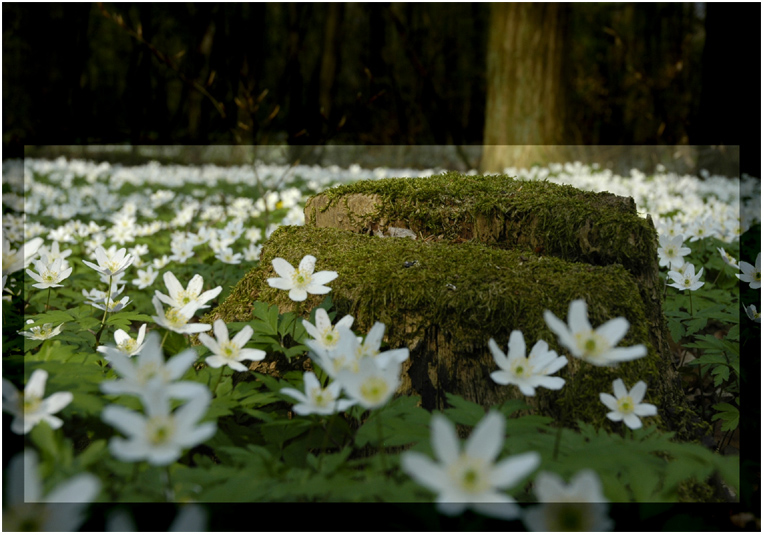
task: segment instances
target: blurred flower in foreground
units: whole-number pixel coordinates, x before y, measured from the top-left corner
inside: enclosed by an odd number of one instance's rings
[[[700,281],[704,268],[701,268],[699,272],[695,275],[695,268],[693,264],[689,263],[685,263],[679,271],[668,271],[668,277],[675,281],[667,285],[682,290],[688,290],[693,291],[698,289],[706,283]]]
[[[300,262],[297,270],[288,262],[281,258],[274,258],[272,262],[273,268],[280,277],[268,278],[267,282],[271,287],[283,290],[289,290],[289,298],[294,301],[304,301],[308,294],[325,294],[331,291],[325,284],[337,278],[337,272],[331,271],[322,271],[314,273],[316,258],[311,255],[306,255]]]
[[[736,274],[737,278],[744,282],[750,282],[750,288],[755,289],[761,288],[761,267],[760,263],[761,255],[759,252],[756,259],[755,265],[752,265],[746,262],[742,261],[739,264],[739,268],[744,274]]]
[[[9,463],[3,507],[3,531],[47,531],[66,532],[77,531],[85,520],[85,509],[97,496],[101,487],[100,479],[90,474],[80,474],[58,484],[47,495],[43,496],[43,485],[39,475],[37,453],[32,450],[26,450],[21,454],[17,454]]]
[[[28,266],[43,243],[43,239],[38,237],[34,238],[23,245],[17,250],[10,249],[10,243],[4,236],[2,246],[2,287],[5,288],[7,276]]]
[[[757,308],[755,304],[752,304],[744,308],[746,313],[749,318],[754,322],[761,323],[760,312],[757,312]]]
[[[640,417],[657,415],[657,406],[641,402],[646,392],[647,386],[644,381],[640,381],[628,392],[623,382],[620,378],[613,381],[613,389],[615,396],[605,393],[600,393],[600,400],[611,411],[606,416],[611,420],[616,422],[623,421],[630,429],[636,429],[641,428],[642,424]]]
[[[3,377],[2,386],[3,410],[12,414],[15,418],[11,424],[11,431],[17,434],[26,434],[41,421],[46,421],[51,428],[57,429],[63,425],[63,421],[53,415],[68,405],[73,400],[72,392],[58,392],[43,400],[48,373],[44,370],[38,369],[32,373],[22,395],[11,382]]]
[[[208,522],[208,511],[203,507],[194,503],[179,505],[179,509],[175,518],[168,528],[167,532],[192,532],[196,533],[206,531]],[[111,532],[134,532],[138,531],[129,512],[123,509],[110,512],[106,520],[106,531]]]
[[[436,413],[431,420],[431,443],[437,462],[420,453],[409,451],[401,454],[401,468],[413,479],[437,494],[438,510],[447,515],[457,515],[469,507],[481,513],[506,519],[518,518],[520,509],[512,498],[498,490],[514,487],[539,466],[542,457],[536,452],[529,452],[508,457],[497,463],[495,461],[504,444],[505,419],[500,413],[492,411],[480,421],[473,431],[462,451],[455,427],[445,416]]]
[[[212,397],[207,387],[197,383],[190,383],[195,385],[194,392],[187,392],[188,401],[173,412],[170,405],[170,397],[161,389],[153,389],[144,399],[145,415],[118,405],[109,405],[102,410],[101,419],[124,434],[129,438],[113,437],[109,443],[109,448],[114,457],[125,462],[145,460],[154,465],[167,465],[177,460],[182,454],[184,450],[195,446],[211,438],[217,432],[217,425],[212,422],[198,423],[205,415],[209,407]]]
[[[492,337],[489,341],[489,347],[495,361],[501,370],[492,372],[490,376],[497,383],[501,385],[513,384],[517,386],[525,396],[535,396],[535,387],[542,387],[555,390],[559,390],[564,386],[565,380],[559,377],[549,377],[549,375],[558,371],[567,364],[567,358],[563,356],[558,356],[555,351],[549,350],[547,342],[539,339],[533,347],[529,355],[526,359],[526,345],[521,331],[515,330],[510,333],[508,351],[506,356]]]
[[[35,340],[46,340],[59,334],[64,325],[64,322],[53,329],[52,323],[47,323],[40,326],[33,327],[28,330],[18,331],[18,333],[25,337]],[[35,323],[35,320],[30,319],[25,322],[29,324]]]
[[[568,326],[548,310],[544,311],[544,319],[549,327],[558,337],[560,343],[569,349],[574,356],[582,359],[596,366],[606,366],[643,357],[648,353],[645,345],[641,344],[629,347],[616,347],[619,341],[624,337],[630,326],[628,319],[621,317],[611,319],[594,330],[589,322],[587,312],[587,303],[581,299],[570,302],[568,316]]]
[[[296,414],[305,416],[311,414],[328,415],[344,411],[357,402],[345,399],[339,399],[341,390],[341,384],[335,381],[323,389],[314,372],[305,372],[304,377],[304,393],[294,388],[283,388],[280,392],[300,401],[293,406],[293,410]]]
[[[101,391],[107,394],[132,394],[141,396],[146,395],[153,387],[161,387],[171,397],[184,397],[187,392],[187,388],[196,384],[192,382],[173,382],[181,378],[198,357],[194,349],[190,348],[175,355],[165,362],[164,356],[160,344],[160,334],[154,331],[148,334],[145,342],[139,350],[136,358],[132,359],[122,351],[114,348],[106,348],[104,352],[111,366],[119,376],[120,380],[103,381],[100,385]]]
[[[534,482],[534,490],[539,502],[544,502],[544,505],[528,507],[523,514],[523,522],[528,530],[548,532],[573,531],[593,532],[613,530],[613,521],[607,515],[608,501],[603,494],[599,478],[593,470],[582,470],[573,477],[568,485],[556,474],[548,472],[540,472]]]
[[[211,367],[216,368],[226,365],[238,372],[246,372],[248,367],[240,363],[245,360],[257,361],[265,359],[266,354],[263,350],[243,347],[249,340],[253,334],[253,328],[247,325],[230,340],[227,327],[223,319],[216,319],[213,325],[215,339],[203,333],[198,334],[200,342],[212,351],[212,355],[206,358],[205,362]]]

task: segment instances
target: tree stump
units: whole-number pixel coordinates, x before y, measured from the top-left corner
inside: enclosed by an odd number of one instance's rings
[[[439,409],[446,405],[445,393],[453,393],[488,407],[510,399],[523,399],[539,412],[570,423],[581,420],[599,425],[609,424],[598,393],[612,391],[612,380],[621,377],[629,388],[639,380],[648,382],[647,401],[659,407],[658,426],[671,429],[684,428],[684,400],[678,378],[670,359],[662,311],[656,254],[657,240],[651,220],[638,217],[632,199],[540,182],[520,182],[504,176],[479,177],[449,174],[428,178],[366,181],[330,190],[309,200],[305,208],[306,226],[278,228],[263,247],[260,266],[250,271],[206,322],[221,316],[226,322],[251,320],[251,304],[256,300],[277,304],[282,311],[317,307],[324,296],[312,296],[303,304],[292,303],[285,292],[268,287],[266,280],[275,275],[270,261],[278,256],[295,265],[308,253],[317,258],[316,270],[336,270],[340,276],[330,284],[337,315],[352,314],[356,319],[353,329],[364,335],[376,320],[387,325],[385,340],[391,348],[409,347],[410,359],[404,364],[400,394],[420,394],[424,408]],[[506,351],[511,330],[522,330],[528,350],[541,338],[560,354],[568,354],[542,320],[547,309],[565,321],[569,302],[585,298],[593,327],[621,315],[632,325],[620,345],[646,344],[648,356],[613,367],[594,367],[568,355],[568,365],[557,374],[567,380],[561,392],[538,388],[534,397],[525,398],[516,387],[496,385],[489,376],[497,367],[487,346],[491,337]],[[394,238],[389,235],[417,236]]]

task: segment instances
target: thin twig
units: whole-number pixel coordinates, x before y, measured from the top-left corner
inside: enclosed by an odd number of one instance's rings
[[[169,57],[143,38],[141,30],[137,31],[128,26],[120,14],[113,15],[107,11],[102,2],[96,2],[103,16],[108,19],[113,21],[129,35],[148,48],[157,59],[169,67],[185,83],[203,95],[211,102],[222,118],[226,118],[226,114],[224,105],[212,96],[203,85],[196,80],[193,80],[186,76],[172,61]]]

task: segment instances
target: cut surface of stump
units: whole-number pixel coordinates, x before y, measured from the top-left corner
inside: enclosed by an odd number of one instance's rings
[[[658,406],[660,417],[654,419],[661,428],[673,428],[673,416],[662,409],[681,405],[682,393],[670,363],[651,342],[650,326],[635,278],[620,264],[600,266],[534,254],[532,249],[503,249],[474,242],[456,244],[400,238],[381,238],[342,230],[306,226],[278,228],[263,247],[260,266],[249,272],[236,286],[227,300],[205,318],[208,323],[219,317],[228,322],[252,320],[252,303],[257,300],[278,305],[281,311],[306,311],[318,306],[325,296],[309,296],[305,303],[293,303],[286,292],[269,287],[266,279],[276,276],[270,261],[279,256],[296,266],[306,254],[317,257],[316,270],[336,270],[338,277],[329,284],[337,318],[350,313],[355,319],[354,330],[364,336],[377,320],[387,325],[385,340],[391,349],[408,346],[411,356],[404,364],[400,394],[418,394],[427,409],[444,408],[447,391],[488,407],[510,399],[523,399],[543,414],[570,422],[581,420],[599,425],[608,424],[606,407],[599,401],[599,392],[611,393],[613,380],[621,377],[629,388],[641,379],[648,383],[647,401]],[[496,385],[488,375],[498,369],[487,346],[490,337],[506,352],[510,331],[517,329],[523,332],[528,352],[538,340],[545,340],[561,355],[568,354],[544,322],[543,310],[550,310],[565,322],[570,301],[583,298],[588,305],[589,320],[594,328],[615,317],[624,316],[632,325],[619,346],[646,344],[648,356],[613,367],[594,367],[568,355],[568,365],[556,374],[567,380],[561,391],[538,388],[534,397],[525,398],[516,387]]]

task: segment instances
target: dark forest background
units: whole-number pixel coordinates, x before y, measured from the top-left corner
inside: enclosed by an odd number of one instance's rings
[[[691,166],[737,175],[738,145],[760,146],[760,5],[727,3],[598,4],[353,3],[331,4],[160,4],[27,4],[3,3],[3,145],[6,153],[16,153],[25,145],[67,144],[306,145],[566,145],[591,146],[566,155],[585,160],[597,160],[597,145],[695,145]],[[509,164],[527,164],[557,155],[516,153]],[[475,150],[461,155],[468,164]]]

